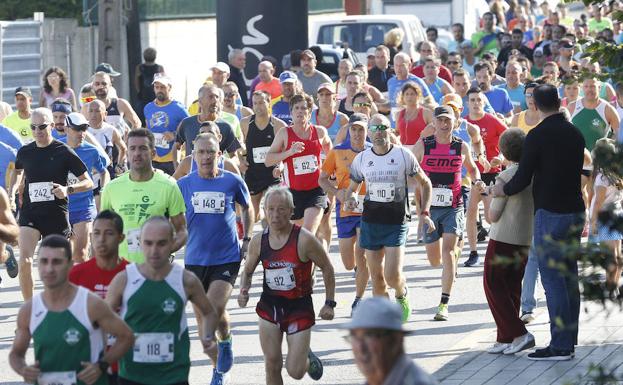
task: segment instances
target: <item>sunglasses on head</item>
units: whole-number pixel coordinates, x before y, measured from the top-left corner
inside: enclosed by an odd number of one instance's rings
[[[49,123],[45,123],[43,124],[39,125],[31,124],[30,126],[32,131],[37,129],[42,130],[46,129],[49,125]]]
[[[373,132],[380,131],[385,131],[389,129],[390,129],[390,127],[386,125],[380,124],[376,124],[378,125],[371,125],[369,126],[369,130]]]
[[[84,103],[89,103],[95,100],[97,98],[94,96],[89,96],[85,97],[81,97],[81,102]]]

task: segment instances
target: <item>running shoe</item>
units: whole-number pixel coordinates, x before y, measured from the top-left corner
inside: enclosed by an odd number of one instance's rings
[[[226,383],[225,380],[225,374],[223,373],[219,373],[215,367],[213,370],[213,372],[212,379],[210,383],[210,385],[223,385]]]
[[[216,369],[219,373],[223,374],[228,372],[231,368],[233,364],[234,356],[233,358],[232,339],[231,332],[229,338],[226,340],[218,341],[218,351]]]
[[[447,321],[449,312],[448,311],[448,304],[443,304],[439,303],[438,310],[435,316],[434,315],[434,320],[439,321]]]
[[[467,267],[471,267],[478,264],[479,260],[479,256],[477,251],[471,251],[469,256],[468,260],[464,262],[464,266]]]
[[[487,349],[487,353],[494,354],[500,354],[502,353],[512,345],[508,343],[504,343],[496,342],[496,343]]]
[[[5,262],[5,266],[9,277],[13,278],[17,277],[19,270],[18,264],[16,259],[15,256],[12,246],[7,244],[5,248],[8,255],[8,257],[6,261]]]
[[[307,373],[312,379],[317,381],[322,377],[323,373],[323,365],[321,361],[310,349],[308,352],[309,365]]]
[[[399,298],[397,296],[396,300],[397,302],[400,306],[402,310],[402,321],[403,323],[407,322],[410,316],[411,312],[410,303],[409,303],[407,287],[405,285],[405,292],[403,296]]]
[[[361,300],[361,298],[357,297],[356,297],[351,306],[351,319],[354,313],[355,309]]]

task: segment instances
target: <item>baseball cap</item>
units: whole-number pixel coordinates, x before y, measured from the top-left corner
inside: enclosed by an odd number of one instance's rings
[[[354,310],[352,318],[350,322],[345,324],[343,328],[349,330],[362,328],[365,329],[380,329],[396,331],[407,333],[411,332],[404,328],[401,317],[402,312],[399,306],[383,296],[375,296],[361,301]]]
[[[374,56],[375,56],[376,48],[374,47],[370,47],[367,51],[367,57]]]
[[[215,69],[217,69],[222,72],[230,73],[230,69],[229,65],[223,62],[218,62],[210,68],[210,70]]]
[[[299,80],[297,76],[294,72],[288,71],[283,71],[279,77],[279,79],[280,83],[284,83],[289,82],[293,83]]]
[[[309,49],[307,49],[303,51],[302,52],[300,56],[302,57],[305,56],[311,57],[309,58],[316,60],[316,56],[314,52]]]
[[[361,126],[365,128],[367,128],[368,124],[368,118],[365,114],[359,113],[354,113],[350,116],[349,121],[349,127],[356,124]]]
[[[172,85],[172,81],[170,77],[169,77],[163,73],[155,73],[154,76],[152,83],[153,84],[157,82],[162,84],[166,86],[170,86]]]
[[[29,87],[20,87],[22,86],[15,88],[15,95],[16,97],[19,93],[20,94],[27,97],[32,98],[32,93]]]
[[[73,129],[85,131],[88,127],[89,124],[85,117],[80,113],[76,112],[72,112],[66,116],[65,121],[67,127],[71,127]]]
[[[463,103],[462,99],[459,94],[451,93],[443,96],[441,100],[441,105],[446,105],[454,107],[456,110],[461,111],[463,107]]]
[[[317,90],[317,92],[319,92],[324,89],[325,90],[327,90],[335,94],[336,93],[334,84],[329,83],[324,83],[320,84]]]
[[[116,77],[121,75],[122,74],[114,70],[112,66],[108,63],[103,62],[103,63],[98,64],[96,68],[95,67],[95,72],[104,72],[108,74],[113,77]]]
[[[443,105],[435,108],[434,113],[435,118],[442,117],[446,117],[451,119],[455,119],[456,117],[451,107],[447,105]]]

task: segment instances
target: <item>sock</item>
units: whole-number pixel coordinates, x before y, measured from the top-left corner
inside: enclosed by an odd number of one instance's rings
[[[440,302],[442,303],[440,304],[445,304],[447,305],[449,301],[450,297],[450,295],[445,293],[442,293]]]

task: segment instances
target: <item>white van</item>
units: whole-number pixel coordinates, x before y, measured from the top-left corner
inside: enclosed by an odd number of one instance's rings
[[[418,43],[426,39],[426,34],[419,17],[412,15],[393,15],[360,15],[325,18],[311,22],[309,28],[309,46],[320,44],[347,44],[357,55],[360,61],[365,63],[368,49],[383,43],[386,32],[394,28],[400,28],[406,33],[402,43],[403,51],[409,54],[416,61],[419,57],[415,48]]]

